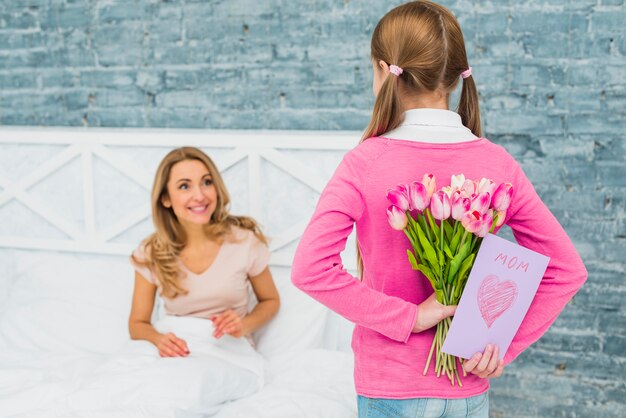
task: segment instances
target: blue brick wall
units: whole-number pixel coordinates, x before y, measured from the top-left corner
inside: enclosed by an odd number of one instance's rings
[[[368,55],[370,35],[378,19],[398,2],[373,0],[231,1],[172,0],[0,0],[0,125],[25,125],[267,129],[364,129],[373,103]],[[559,318],[548,334],[511,365],[501,379],[493,382],[492,417],[626,417],[626,335],[625,226],[626,38],[623,33],[626,11],[623,0],[534,0],[524,1],[450,0],[442,2],[456,13],[464,29],[470,59],[481,94],[481,105],[487,136],[508,148],[522,163],[537,189],[571,236],[590,270],[590,280]]]

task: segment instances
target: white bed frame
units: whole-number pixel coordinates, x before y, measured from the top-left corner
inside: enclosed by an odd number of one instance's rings
[[[22,146],[60,146],[64,148],[25,175],[11,181],[0,173],[0,210],[12,200],[16,200],[50,224],[67,235],[68,239],[25,236],[0,232],[0,249],[45,250],[116,255],[128,255],[139,242],[113,242],[114,238],[150,217],[150,206],[148,202],[123,216],[114,225],[103,230],[96,227],[96,200],[94,194],[94,158],[100,159],[147,190],[151,189],[154,173],[142,169],[127,156],[116,151],[116,147],[155,148],[173,148],[186,145],[222,151],[215,161],[221,171],[240,166],[247,168],[248,214],[260,220],[262,224],[261,165],[269,163],[319,194],[328,180],[328,175],[315,170],[319,162],[312,160],[303,165],[301,159],[294,159],[284,151],[326,151],[337,154],[337,161],[348,150],[357,144],[361,134],[357,132],[315,131],[228,131],[71,128],[6,128],[0,128],[0,158],[11,158],[10,153]],[[81,229],[28,189],[79,158],[82,178],[82,199],[84,224]],[[276,254],[276,251],[299,239],[309,219],[299,219],[294,224],[288,219],[283,219],[284,225],[279,235],[272,236],[271,250],[275,253],[271,265],[291,266],[291,254]],[[350,256],[345,262],[348,269],[355,269]],[[309,213],[313,208],[302,208]],[[247,164],[237,164],[245,159]]]

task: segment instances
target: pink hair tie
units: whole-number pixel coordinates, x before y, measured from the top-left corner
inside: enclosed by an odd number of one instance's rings
[[[464,79],[465,79],[471,76],[472,74],[472,69],[471,65],[468,69],[462,72],[461,72],[460,76]]]
[[[403,69],[395,65],[390,65],[389,68],[390,73],[395,74],[393,75],[399,76],[403,73]]]

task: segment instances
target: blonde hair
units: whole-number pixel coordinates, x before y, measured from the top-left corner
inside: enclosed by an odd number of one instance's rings
[[[377,66],[380,59],[389,65],[395,65],[403,69],[401,76],[387,75],[376,97],[371,120],[360,141],[382,134],[398,127],[402,120],[402,109],[399,91],[401,82],[406,91],[417,94],[442,90],[449,95],[457,86],[462,72],[469,68],[463,35],[457,20],[447,8],[427,0],[416,0],[394,8],[379,21],[373,33],[371,43],[371,58]],[[462,89],[457,111],[461,117],[462,123],[478,137],[482,136],[479,109],[479,96],[472,76],[463,79]],[[357,263],[360,277],[363,273],[363,265],[361,255],[357,244]]]
[[[151,198],[152,217],[156,232],[147,237],[143,242],[145,255],[145,260],[141,260],[132,255],[132,259],[136,264],[144,266],[154,273],[161,286],[163,295],[170,298],[174,298],[181,294],[186,294],[187,290],[180,286],[179,279],[181,272],[178,263],[178,258],[187,242],[186,232],[178,220],[172,208],[168,208],[163,205],[163,198],[167,196],[167,185],[169,181],[172,168],[177,163],[188,160],[196,160],[202,162],[209,171],[216,189],[217,198],[216,207],[209,222],[204,227],[206,235],[211,239],[219,239],[230,235],[234,227],[250,230],[262,242],[267,244],[267,240],[256,221],[250,217],[229,215],[230,197],[219,171],[211,159],[200,149],[192,147],[183,147],[172,150],[164,157],[157,170],[152,189]]]

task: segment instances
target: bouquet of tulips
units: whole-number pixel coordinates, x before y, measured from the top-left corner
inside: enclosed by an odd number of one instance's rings
[[[454,305],[458,304],[483,237],[489,232],[503,224],[513,191],[511,183],[496,184],[493,180],[483,178],[479,181],[469,180],[462,174],[452,176],[450,185],[436,191],[436,178],[431,174],[425,174],[421,182],[415,181],[409,185],[401,184],[394,189],[388,191],[387,197],[391,204],[387,211],[388,221],[393,229],[403,231],[411,243],[412,251],[407,249],[408,260],[414,270],[419,270],[429,281],[436,295],[438,302],[445,305]],[[426,376],[434,352],[436,351],[435,372],[439,378],[442,373],[447,375],[453,386],[456,379],[461,387],[462,382],[457,369],[457,359],[461,365],[464,360],[440,351],[451,323],[451,318],[446,318],[438,324],[435,335],[424,370]]]

